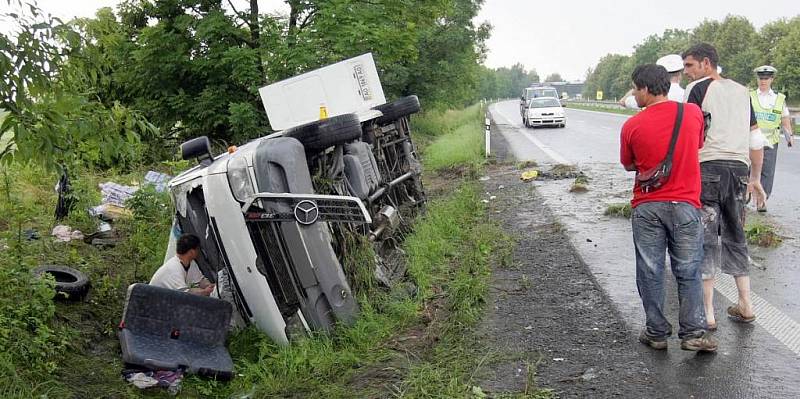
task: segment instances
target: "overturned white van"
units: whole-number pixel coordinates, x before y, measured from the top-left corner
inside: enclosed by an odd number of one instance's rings
[[[192,233],[201,238],[202,256],[197,261],[205,275],[216,282],[218,271],[225,277],[218,282],[224,298],[234,303],[237,313],[245,323],[253,323],[278,343],[287,344],[293,331],[330,330],[338,323],[351,324],[357,319],[358,307],[342,266],[343,250],[339,237],[344,230],[365,235],[375,242],[392,242],[392,232],[402,218],[403,209],[418,209],[425,204],[425,196],[420,177],[421,169],[410,136],[408,116],[420,110],[416,95],[386,103],[371,54],[366,54],[261,88],[260,92],[271,124],[278,132],[252,141],[221,155],[212,156],[207,138],[200,137],[181,144],[183,158],[198,160],[198,165],[174,178],[168,185],[177,211],[168,256],[174,255],[174,240],[182,233]]]

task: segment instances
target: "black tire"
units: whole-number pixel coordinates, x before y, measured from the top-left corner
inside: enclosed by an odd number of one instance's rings
[[[284,131],[282,136],[295,138],[303,144],[307,152],[318,152],[332,146],[349,142],[361,137],[362,132],[360,123],[358,117],[354,114],[344,114],[294,127]]]
[[[33,269],[34,276],[41,277],[46,273],[51,275],[55,279],[55,283],[56,298],[63,298],[75,301],[83,299],[88,292],[90,286],[88,277],[83,273],[75,269],[69,267],[53,265],[47,265]]]
[[[417,95],[410,95],[412,96],[402,97],[392,102],[380,105],[373,108],[374,109],[382,112],[383,115],[376,120],[379,125],[387,124],[393,122],[398,119],[402,118],[420,111],[420,104]]]

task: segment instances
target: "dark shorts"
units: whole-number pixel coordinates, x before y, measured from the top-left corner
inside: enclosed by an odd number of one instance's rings
[[[704,253],[702,269],[702,279],[713,279],[719,271],[734,276],[745,276],[749,274],[749,257],[744,228],[747,185],[749,178],[749,167],[740,161],[724,161],[716,160],[700,163],[702,182],[701,201],[703,206],[701,212],[704,229]]]

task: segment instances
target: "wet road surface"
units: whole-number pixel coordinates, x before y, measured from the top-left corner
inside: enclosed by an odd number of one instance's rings
[[[800,147],[789,149],[783,144],[779,151],[775,186],[765,221],[778,226],[785,238],[782,246],[770,250],[751,248],[751,254],[758,267],[751,268],[752,286],[758,319],[753,325],[736,324],[724,317],[725,310],[737,297],[731,277],[721,276],[717,284],[715,306],[719,329],[715,335],[720,342],[719,352],[713,356],[680,351],[679,339],[672,337],[669,351],[654,352],[654,375],[661,376],[664,389],[677,397],[800,397],[800,296],[795,294],[800,288],[800,268],[795,260],[800,246],[800,201],[793,200],[800,192]],[[547,204],[565,226],[574,245],[598,282],[605,290],[634,336],[642,326],[644,317],[635,283],[634,256],[629,220],[602,216],[607,204],[629,201],[633,175],[624,171],[618,162],[619,130],[628,116],[571,109],[567,110],[567,127],[527,129],[522,126],[517,101],[507,101],[491,107],[494,120],[518,160],[532,159],[540,163],[574,163],[591,178],[589,193],[575,194],[567,192],[573,180],[542,181],[536,183]],[[677,330],[677,301],[674,280],[668,275],[668,315]]]

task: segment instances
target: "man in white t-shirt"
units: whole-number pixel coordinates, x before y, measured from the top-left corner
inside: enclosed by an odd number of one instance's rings
[[[738,290],[738,302],[727,309],[727,315],[734,321],[750,323],[756,319],[750,297],[749,256],[744,227],[746,194],[752,194],[758,204],[762,204],[766,197],[760,182],[764,146],[766,139],[758,126],[747,88],[732,80],[721,77],[717,71],[718,55],[716,49],[710,44],[700,43],[683,52],[684,72],[692,81],[686,88],[686,102],[695,104],[712,116],[703,147],[699,153],[702,186],[701,195],[703,227],[705,231],[702,275],[704,288],[704,303],[709,330],[715,330],[717,325],[713,307],[713,294],[716,274],[720,271],[733,276]]]
[[[764,65],[753,69],[758,78],[758,89],[751,91],[751,102],[754,109],[759,126],[766,136],[769,142],[764,148],[764,161],[761,176],[761,182],[768,198],[771,193],[773,185],[781,129],[782,129],[789,148],[793,146],[793,131],[785,94],[774,92],[771,87],[777,69],[769,65]],[[766,205],[757,208],[761,212],[766,212]]]
[[[667,95],[668,100],[679,102],[684,102],[684,89],[679,85],[682,78],[683,64],[683,60],[681,56],[676,54],[670,54],[657,59],[656,64],[665,68],[669,74],[670,78],[670,88]],[[629,109],[634,109],[638,111],[639,107],[633,94],[633,90],[630,90],[620,99],[619,104]]]
[[[177,241],[177,254],[168,260],[156,271],[148,284],[165,288],[189,292],[200,295],[208,296],[214,291],[215,285],[211,283],[204,277],[195,260],[199,256],[200,248],[200,241],[197,236],[190,234],[182,234]]]
[[[670,88],[667,97],[670,100],[678,102],[684,102],[684,90],[680,85],[682,74],[684,68],[683,64],[683,60],[681,56],[677,54],[670,54],[659,58],[655,63],[665,68],[669,74],[670,78]]]

